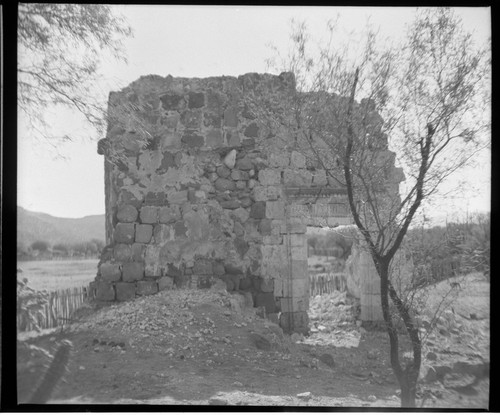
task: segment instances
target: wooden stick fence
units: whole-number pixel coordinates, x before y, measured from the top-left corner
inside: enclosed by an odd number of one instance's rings
[[[334,291],[347,291],[347,277],[345,273],[334,273],[330,274],[324,273],[319,273],[315,274],[311,273],[309,274],[310,286],[310,295],[311,297],[324,294],[331,293]]]
[[[49,293],[48,301],[45,305],[42,313],[37,316],[37,322],[40,329],[47,329],[57,327],[71,322],[73,312],[82,306],[88,297],[88,287],[75,287]],[[22,331],[30,331],[36,329],[31,321],[23,321],[23,316],[18,316],[18,328]]]

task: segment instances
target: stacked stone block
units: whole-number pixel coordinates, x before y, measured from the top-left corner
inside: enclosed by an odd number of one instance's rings
[[[287,195],[288,188],[322,188],[329,185],[325,171],[309,166],[303,154],[287,144],[288,137],[277,137],[254,114],[245,101],[245,94],[269,95],[276,102],[295,88],[292,76],[286,73],[279,76],[249,74],[236,78],[227,77],[200,79],[145,76],[121,91],[110,95],[110,122],[107,137],[98,144],[105,156],[106,178],[106,232],[110,243],[103,252],[93,287],[98,301],[124,301],[174,288],[208,288],[218,280],[225,281],[228,291],[251,292],[254,305],[262,308],[270,319],[277,321],[287,331],[307,331],[308,288],[306,229],[308,210],[303,206],[291,203]]]

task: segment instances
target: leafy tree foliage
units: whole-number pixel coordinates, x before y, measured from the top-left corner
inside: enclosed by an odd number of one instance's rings
[[[124,37],[131,35],[131,30],[122,18],[114,16],[109,6],[93,4],[21,3],[18,10],[18,42],[19,46],[18,67],[18,108],[27,119],[31,128],[36,132],[46,137],[50,130],[44,119],[48,106],[61,105],[72,108],[83,114],[88,122],[102,131],[104,124],[104,111],[95,89],[100,78],[98,71],[104,52],[109,52],[113,58],[124,60],[124,54],[122,41]]]
[[[50,248],[50,244],[48,242],[40,240],[37,240],[31,244],[31,248],[32,250],[36,250],[42,252],[46,252]]]
[[[297,25],[292,35],[292,50],[281,60],[279,70],[294,72],[298,90],[275,112],[263,103],[261,112],[255,104],[252,109],[270,126],[277,125],[287,129],[288,145],[294,146],[326,173],[331,181],[346,189],[351,213],[380,278],[382,312],[390,342],[390,363],[401,388],[401,403],[404,407],[416,405],[416,387],[422,359],[422,344],[418,326],[412,315],[412,296],[407,295],[407,284],[402,284],[397,263],[404,238],[422,202],[434,196],[444,181],[469,163],[478,152],[490,145],[490,88],[491,74],[489,45],[476,45],[471,35],[465,32],[459,18],[448,8],[421,9],[403,37],[391,45],[387,42],[379,43],[374,32],[369,29],[362,38],[352,36],[343,44],[338,38],[335,24],[329,24],[330,40],[311,51],[306,25]],[[403,322],[412,345],[413,357],[409,362],[401,362],[395,316]],[[399,190],[397,174],[393,169],[396,153],[405,175],[404,185]],[[387,151],[389,147],[397,153]]]

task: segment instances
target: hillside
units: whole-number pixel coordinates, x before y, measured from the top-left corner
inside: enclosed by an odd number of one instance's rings
[[[80,218],[65,218],[55,217],[45,213],[36,212],[32,212],[18,206],[17,211],[17,229],[18,245],[28,246],[37,240],[47,241],[52,245],[59,243],[71,244],[88,241],[94,239],[105,240],[105,222],[104,215],[93,215]]]

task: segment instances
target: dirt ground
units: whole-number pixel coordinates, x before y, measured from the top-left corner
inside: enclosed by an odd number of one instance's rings
[[[223,288],[197,291],[175,290],[108,307],[83,309],[77,317],[79,321],[61,329],[32,337],[24,335],[24,342],[18,342],[18,403],[27,402],[40,380],[51,357],[39,348],[43,348],[53,354],[61,340],[69,339],[73,345],[68,370],[53,394],[49,403],[179,405],[236,405],[346,407],[396,407],[400,405],[399,388],[388,362],[389,346],[386,332],[363,329],[356,320],[358,304],[341,292],[315,298],[311,302],[311,334],[307,337],[285,335],[278,326],[256,315],[255,309],[245,306],[244,295],[227,293]],[[459,316],[460,334],[453,334],[454,327],[447,319],[436,336],[430,337],[424,351],[424,374],[428,378],[419,387],[419,403],[425,407],[468,408],[488,408],[489,377],[484,369],[489,361],[489,316],[479,318],[476,311],[473,322]],[[476,344],[474,350],[457,342],[470,324],[482,327],[483,341]],[[440,373],[428,375],[430,365]],[[407,339],[402,335],[402,342],[409,352]]]

